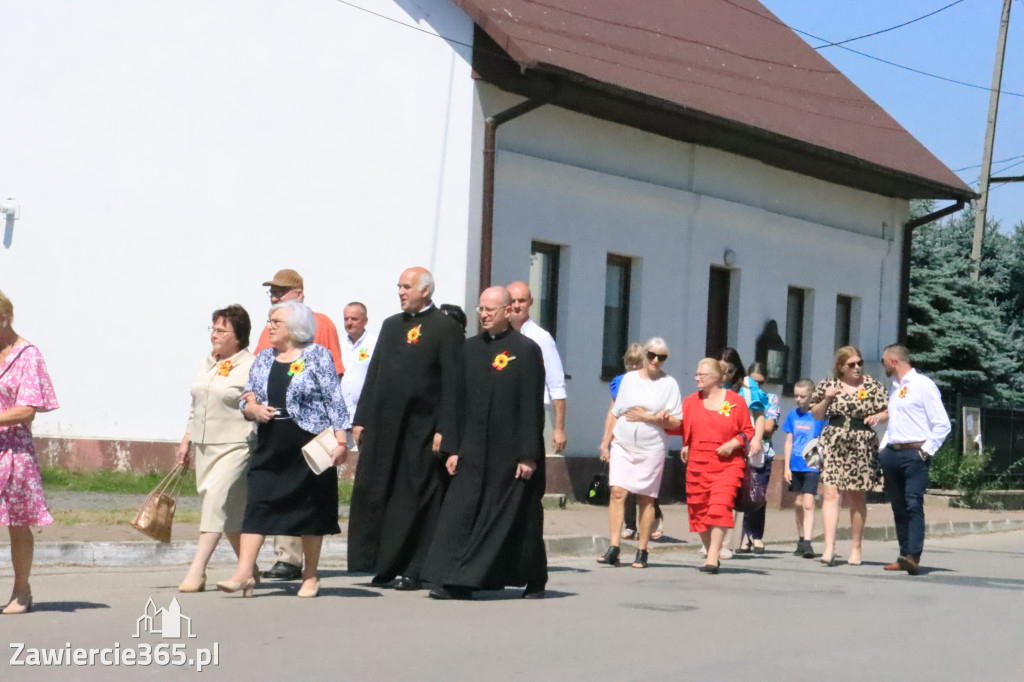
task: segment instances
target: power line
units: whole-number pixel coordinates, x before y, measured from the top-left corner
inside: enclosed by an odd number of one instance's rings
[[[1007,162],[1012,161],[1018,159],[1024,158],[1024,154],[1015,156],[1000,160],[994,161],[993,160],[993,164],[998,164]],[[980,168],[982,164],[973,165],[953,170],[958,173],[968,170],[976,168]]]
[[[900,24],[870,33],[823,45],[816,46],[814,49],[818,50],[830,47],[840,46],[847,43],[889,32],[909,25],[935,15],[960,3],[964,2],[964,0],[955,0],[955,1],[931,12]]]
[[[942,81],[960,85],[967,87],[991,92],[992,88],[954,79],[907,66],[865,53],[843,45],[836,45],[841,49],[890,66]],[[761,19],[789,29],[801,35],[828,43],[828,39],[821,37],[791,26],[773,17],[763,15],[749,8],[738,4],[730,0],[721,0],[738,9],[751,14]],[[1000,94],[1018,97],[1024,97],[1024,93],[1020,93],[1000,90]]]

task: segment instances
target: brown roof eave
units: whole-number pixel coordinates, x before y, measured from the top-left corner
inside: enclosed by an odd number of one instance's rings
[[[769,165],[878,194],[908,199],[945,199],[971,201],[981,196],[967,188],[953,186],[870,162],[854,156],[778,134],[768,130],[715,116],[643,93],[600,81],[546,64],[539,64],[531,70],[550,83],[553,77],[561,84],[561,95],[555,103],[582,113],[618,122],[678,140],[717,148],[761,161]],[[604,115],[615,107],[602,106],[581,93],[573,97],[573,89],[565,85],[569,83],[607,98],[626,100],[637,104],[636,116],[627,116],[620,120]],[[657,125],[659,119],[648,118],[654,109],[677,119],[677,125]]]
[[[867,161],[857,157],[718,116],[547,64],[521,61],[515,57],[522,52],[511,42],[500,47],[477,20],[474,41],[473,65],[476,76],[506,91],[528,97],[547,96],[556,83],[558,93],[551,104],[583,114],[629,126],[676,140],[715,148],[759,161],[786,170],[880,195],[911,199],[945,199],[971,201],[979,196],[968,187],[951,185]]]

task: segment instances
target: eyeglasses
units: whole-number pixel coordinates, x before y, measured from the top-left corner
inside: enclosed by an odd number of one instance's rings
[[[269,297],[274,298],[279,298],[283,296],[294,289],[291,287],[287,287],[271,286],[267,292]]]
[[[507,306],[500,306],[488,308],[486,307],[477,306],[475,309],[478,314],[488,313],[489,314],[493,314],[500,310],[504,309]]]
[[[711,376],[710,373],[699,373],[699,372],[695,374],[695,378],[699,379],[704,378]]]
[[[669,357],[668,353],[660,354],[648,351],[646,355],[647,359],[652,362],[656,359],[660,362],[664,363],[667,359]]]
[[[234,331],[230,329],[225,329],[217,328],[209,325],[208,330],[213,335],[221,336],[230,334]]]
[[[278,320],[268,319],[266,323],[269,328],[275,328],[286,323],[284,320]]]
[[[846,367],[852,369],[856,367],[863,367],[864,363],[863,359],[858,361],[846,363]]]

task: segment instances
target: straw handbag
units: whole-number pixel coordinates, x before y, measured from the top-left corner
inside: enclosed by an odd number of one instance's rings
[[[186,468],[184,464],[179,464],[151,491],[130,524],[144,535],[164,543],[170,543],[173,519],[176,507],[176,500],[180,493],[183,479]]]

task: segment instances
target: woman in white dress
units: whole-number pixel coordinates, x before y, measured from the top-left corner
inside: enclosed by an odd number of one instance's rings
[[[645,361],[640,369],[624,375],[615,401],[609,415],[616,420],[611,433],[606,432],[601,444],[601,459],[610,462],[609,480],[611,491],[609,506],[610,548],[597,562],[618,566],[620,531],[623,522],[624,504],[627,493],[636,494],[640,508],[638,548],[633,567],[646,568],[648,559],[648,545],[654,520],[654,504],[659,492],[667,448],[666,429],[678,428],[682,414],[680,390],[676,381],[661,369],[670,354],[664,339],[654,337],[645,344]]]

